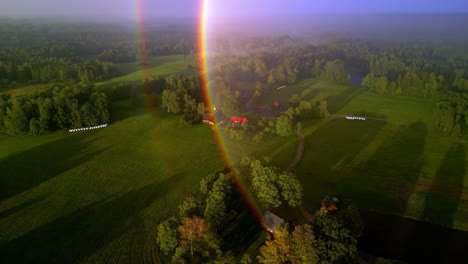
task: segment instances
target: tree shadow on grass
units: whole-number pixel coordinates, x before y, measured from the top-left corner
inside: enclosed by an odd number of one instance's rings
[[[427,126],[423,123],[415,123],[408,125],[401,125],[399,131],[384,141],[381,146],[367,162],[359,165],[352,169],[350,173],[350,177],[346,178],[340,185],[343,194],[357,201],[360,207],[382,210],[396,214],[403,215],[406,211],[408,200],[413,193],[415,185],[418,180],[422,164],[421,159],[424,149]]]
[[[86,133],[81,133],[72,136],[68,136],[50,143],[44,144],[26,151],[8,156],[0,160],[0,200],[6,199],[38,185],[56,176],[81,164],[86,162],[105,150],[105,148],[94,150],[89,149],[88,145],[100,139],[86,140]]]
[[[183,175],[175,175],[160,182],[151,184],[124,194],[111,200],[97,202],[80,209],[74,212],[54,220],[12,241],[0,246],[0,263],[74,263],[79,262],[110,243],[130,232],[146,235],[147,231],[140,216],[140,212],[171,191],[173,184],[179,182]],[[123,248],[115,248],[115,254],[120,256],[123,251],[131,249]],[[143,236],[140,241],[135,241],[131,243],[146,243]]]
[[[333,114],[339,111],[357,96],[361,94],[365,91],[363,88],[350,87],[345,89],[340,94],[327,96],[325,99],[327,101],[328,111]]]
[[[359,240],[359,245],[360,249],[373,255],[391,259],[401,260],[410,263],[432,263],[436,264],[445,263],[465,263],[468,258],[468,252],[466,249],[466,241],[468,241],[468,232],[449,228],[439,225],[398,216],[381,213],[375,211],[361,210],[361,215],[365,224],[364,234]]]
[[[237,255],[245,252],[260,236],[264,236],[265,233],[261,227],[258,220],[253,216],[251,212],[245,209],[241,214],[232,221],[228,227],[228,229],[224,231],[224,243],[223,247],[226,251],[230,251]]]
[[[436,176],[429,190],[426,194],[424,209],[421,219],[451,227],[453,223],[455,214],[461,198],[464,179],[466,172],[466,164],[464,150],[464,145],[459,143],[454,143],[445,156],[444,162],[437,172]]]
[[[325,195],[336,192],[336,185],[343,177],[347,177],[347,173],[353,161],[363,148],[369,145],[379,133],[380,130],[385,126],[386,122],[382,121],[366,120],[349,120],[341,119],[330,120],[319,128],[313,133],[306,136],[304,146],[304,154],[295,171],[305,188],[304,195],[304,204],[310,211],[314,211],[319,208],[320,201]]]
[[[33,198],[15,206],[6,210],[0,212],[0,219],[8,217],[10,215],[20,211],[42,200],[41,198]]]

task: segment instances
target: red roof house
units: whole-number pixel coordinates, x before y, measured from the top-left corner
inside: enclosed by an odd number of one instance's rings
[[[247,118],[237,117],[231,117],[230,120],[232,123],[248,123],[248,119]]]

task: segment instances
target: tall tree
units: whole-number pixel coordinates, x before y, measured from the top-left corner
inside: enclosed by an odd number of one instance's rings
[[[285,263],[292,262],[296,259],[291,248],[291,239],[287,227],[280,226],[275,229],[274,233],[274,237],[272,240],[269,236],[264,245],[260,247],[260,255],[256,257],[260,263],[267,264],[280,264]]]
[[[282,115],[277,119],[276,124],[276,131],[278,135],[283,136],[288,136],[292,134],[293,132],[293,123],[289,116],[287,115]]]
[[[178,223],[176,219],[174,218],[170,218],[158,225],[158,234],[157,241],[161,249],[163,250],[164,254],[168,255],[173,252],[178,245],[178,236],[179,236],[177,228]]]
[[[313,233],[312,228],[310,225],[305,224],[303,225],[296,226],[292,234],[291,239],[292,244],[291,248],[297,258],[297,263],[306,264],[319,264],[319,252],[317,246],[317,242]]]
[[[194,256],[198,246],[199,248],[202,244],[206,243],[207,235],[209,234],[209,230],[205,220],[197,216],[194,216],[190,218],[185,218],[182,225],[177,228],[180,234],[180,244],[183,246],[187,246],[192,257]]]

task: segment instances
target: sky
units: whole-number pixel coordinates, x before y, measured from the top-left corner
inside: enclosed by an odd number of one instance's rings
[[[208,0],[212,12],[221,17],[256,16],[287,14],[330,13],[450,13],[454,12],[461,13],[468,13],[468,0],[285,0],[281,1],[277,0]],[[199,0],[0,0],[0,16],[37,16],[66,17],[70,16],[104,18],[114,17],[127,18],[134,18],[136,13],[136,1],[142,1],[146,16],[151,18],[160,17],[195,17],[198,12]]]

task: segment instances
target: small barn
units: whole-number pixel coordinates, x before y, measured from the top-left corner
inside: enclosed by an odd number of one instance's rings
[[[284,224],[285,222],[283,219],[269,211],[268,212],[267,210],[262,219],[265,228],[268,232],[273,233],[276,228],[280,225]]]
[[[236,117],[234,116],[230,118],[231,123],[243,123],[247,124],[248,123],[248,119],[246,118],[240,117]]]
[[[336,202],[338,202],[338,199],[335,197],[331,198],[327,195],[321,202],[322,206],[321,209],[330,212],[334,212],[338,211],[338,207],[336,206]]]

